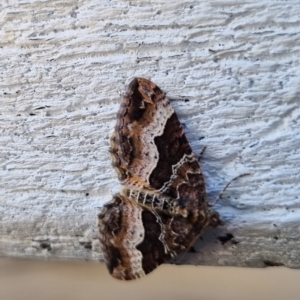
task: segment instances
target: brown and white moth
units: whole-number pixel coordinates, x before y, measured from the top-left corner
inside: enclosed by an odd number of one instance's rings
[[[155,83],[143,78],[134,78],[130,84],[124,97],[117,115],[117,123],[110,140],[111,146],[110,151],[114,168],[122,185],[120,193],[114,195],[112,200],[105,205],[101,210],[98,217],[99,221],[100,241],[108,269],[113,277],[123,280],[130,280],[144,276],[162,264],[189,248],[196,238],[200,235],[204,228],[210,225],[215,226],[222,224],[218,214],[209,208],[204,180],[197,159],[193,153],[185,136],[183,129],[173,108],[165,94]]]

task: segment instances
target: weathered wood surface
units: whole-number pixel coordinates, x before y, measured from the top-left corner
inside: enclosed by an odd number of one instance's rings
[[[108,149],[108,136],[115,123],[115,116],[125,85],[135,76],[147,76],[167,92],[185,128],[186,133],[195,154],[207,145],[201,164],[211,201],[231,178],[244,172],[251,172],[251,176],[242,178],[232,184],[216,207],[226,223],[226,227],[207,231],[202,238],[186,256],[182,263],[251,266],[282,265],[300,268],[300,106],[300,1],[257,1],[249,4],[244,1],[111,1],[7,0],[0,3],[0,199],[0,255],[26,257],[53,258],[101,259],[96,222],[98,210],[119,188],[116,175],[110,164]]]

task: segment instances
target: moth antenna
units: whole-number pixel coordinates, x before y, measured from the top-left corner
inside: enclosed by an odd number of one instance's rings
[[[208,205],[209,207],[213,207],[222,197],[223,194],[231,183],[235,180],[241,177],[247,176],[252,174],[250,173],[244,173],[242,174],[241,174],[237,176],[230,180],[218,195],[214,201],[214,202]]]
[[[199,155],[198,160],[199,161],[202,157],[203,154],[207,147],[208,146],[204,146]]]

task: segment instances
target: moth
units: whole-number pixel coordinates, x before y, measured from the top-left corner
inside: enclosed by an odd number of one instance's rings
[[[216,226],[222,223],[218,213],[209,207],[205,184],[197,158],[193,153],[176,114],[169,100],[161,89],[155,83],[143,78],[134,78],[129,85],[118,112],[116,125],[110,140],[110,151],[112,162],[122,186],[120,192],[114,195],[111,201],[104,205],[98,216],[98,222],[101,245],[107,267],[111,275],[117,279],[128,280],[139,278],[151,272],[161,264],[176,256],[180,253],[186,251],[207,226]]]

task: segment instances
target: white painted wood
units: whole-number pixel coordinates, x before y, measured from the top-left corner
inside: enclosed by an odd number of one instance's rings
[[[300,201],[299,196],[300,166],[300,110],[299,106],[300,50],[300,2],[263,0],[250,3],[243,1],[141,1],[7,0],[0,3],[0,251],[0,255],[26,257],[53,258],[101,259],[96,224],[98,209],[120,188],[108,154],[108,134],[113,127],[121,95],[127,83],[135,76],[147,76],[168,93],[178,114],[194,152],[198,153],[207,145],[201,164],[211,201],[232,177],[245,172],[253,174],[233,182],[216,206],[227,226],[207,231],[193,249],[197,252],[187,254],[183,263],[253,266],[281,264],[296,268],[300,268]],[[217,237],[233,234],[234,238],[222,245]]]

